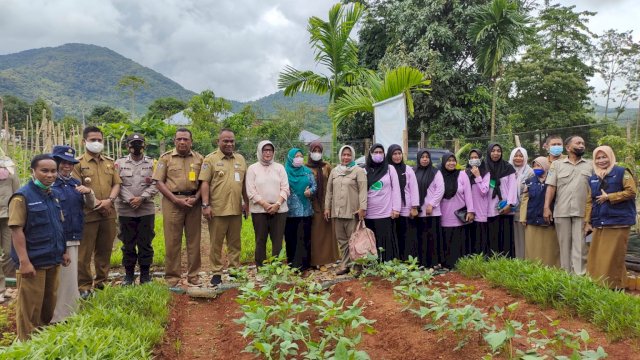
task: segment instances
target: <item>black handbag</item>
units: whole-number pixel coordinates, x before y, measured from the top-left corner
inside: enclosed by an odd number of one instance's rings
[[[454,213],[457,218],[463,223],[466,224],[471,223],[471,221],[466,221],[467,212],[467,208],[466,206],[462,208],[455,211]]]

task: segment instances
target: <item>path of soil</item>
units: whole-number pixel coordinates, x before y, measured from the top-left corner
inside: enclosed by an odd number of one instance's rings
[[[332,288],[332,298],[344,297],[348,305],[358,298],[362,298],[361,303],[366,305],[364,316],[378,321],[373,325],[377,332],[372,335],[364,335],[359,349],[366,351],[372,359],[479,359],[489,351],[479,338],[471,341],[460,351],[453,352],[458,340],[451,334],[424,331],[425,322],[412,314],[402,311],[402,305],[393,298],[393,284],[380,279],[373,279],[369,286],[363,281],[351,281],[338,284]],[[239,333],[243,328],[232,321],[240,316],[239,307],[235,301],[237,290],[231,290],[212,300],[193,300],[184,295],[175,295],[171,319],[163,343],[155,351],[158,359],[254,359],[253,355],[241,352],[248,343]],[[638,341],[626,340],[614,343],[609,342],[604,334],[588,323],[568,317],[552,309],[543,310],[490,285],[481,279],[467,279],[456,273],[448,273],[437,278],[438,282],[462,283],[483,292],[485,298],[474,304],[487,312],[495,305],[504,307],[518,300],[521,304],[511,318],[525,323],[535,318],[540,329],[553,320],[561,319],[559,327],[572,331],[586,329],[593,340],[590,348],[595,349],[599,343],[609,355],[609,359],[638,359]],[[517,347],[524,348],[525,344],[515,343]]]

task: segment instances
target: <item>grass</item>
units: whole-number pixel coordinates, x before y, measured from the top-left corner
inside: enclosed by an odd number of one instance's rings
[[[531,302],[547,307],[551,307],[579,317],[592,323],[605,332],[612,340],[640,337],[640,298],[632,296],[620,291],[614,291],[597,284],[588,277],[571,275],[560,269],[551,268],[533,262],[496,256],[489,259],[477,255],[459,260],[456,266],[457,270],[467,277],[481,277],[493,284],[504,288],[513,294],[522,296]]]
[[[0,359],[70,359],[74,358],[93,359],[119,359],[126,360],[151,358],[153,346],[161,341],[169,312],[170,293],[166,286],[158,281],[139,286],[133,287],[108,287],[96,293],[95,297],[83,302],[80,311],[63,322],[46,327],[32,336],[31,340],[14,342],[10,347],[0,348]]]

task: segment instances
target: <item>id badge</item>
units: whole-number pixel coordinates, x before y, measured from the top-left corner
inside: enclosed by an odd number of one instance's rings
[[[241,181],[240,177],[240,173],[236,172],[235,173],[235,180],[236,182],[240,182]]]
[[[190,170],[192,171],[189,171],[188,177],[189,181],[196,181],[196,174],[194,170]]]

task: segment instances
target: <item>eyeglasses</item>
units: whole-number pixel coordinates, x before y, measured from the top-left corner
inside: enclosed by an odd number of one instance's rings
[[[262,149],[262,152],[265,153],[272,153],[275,151],[272,149],[270,149],[266,148],[268,149]]]

